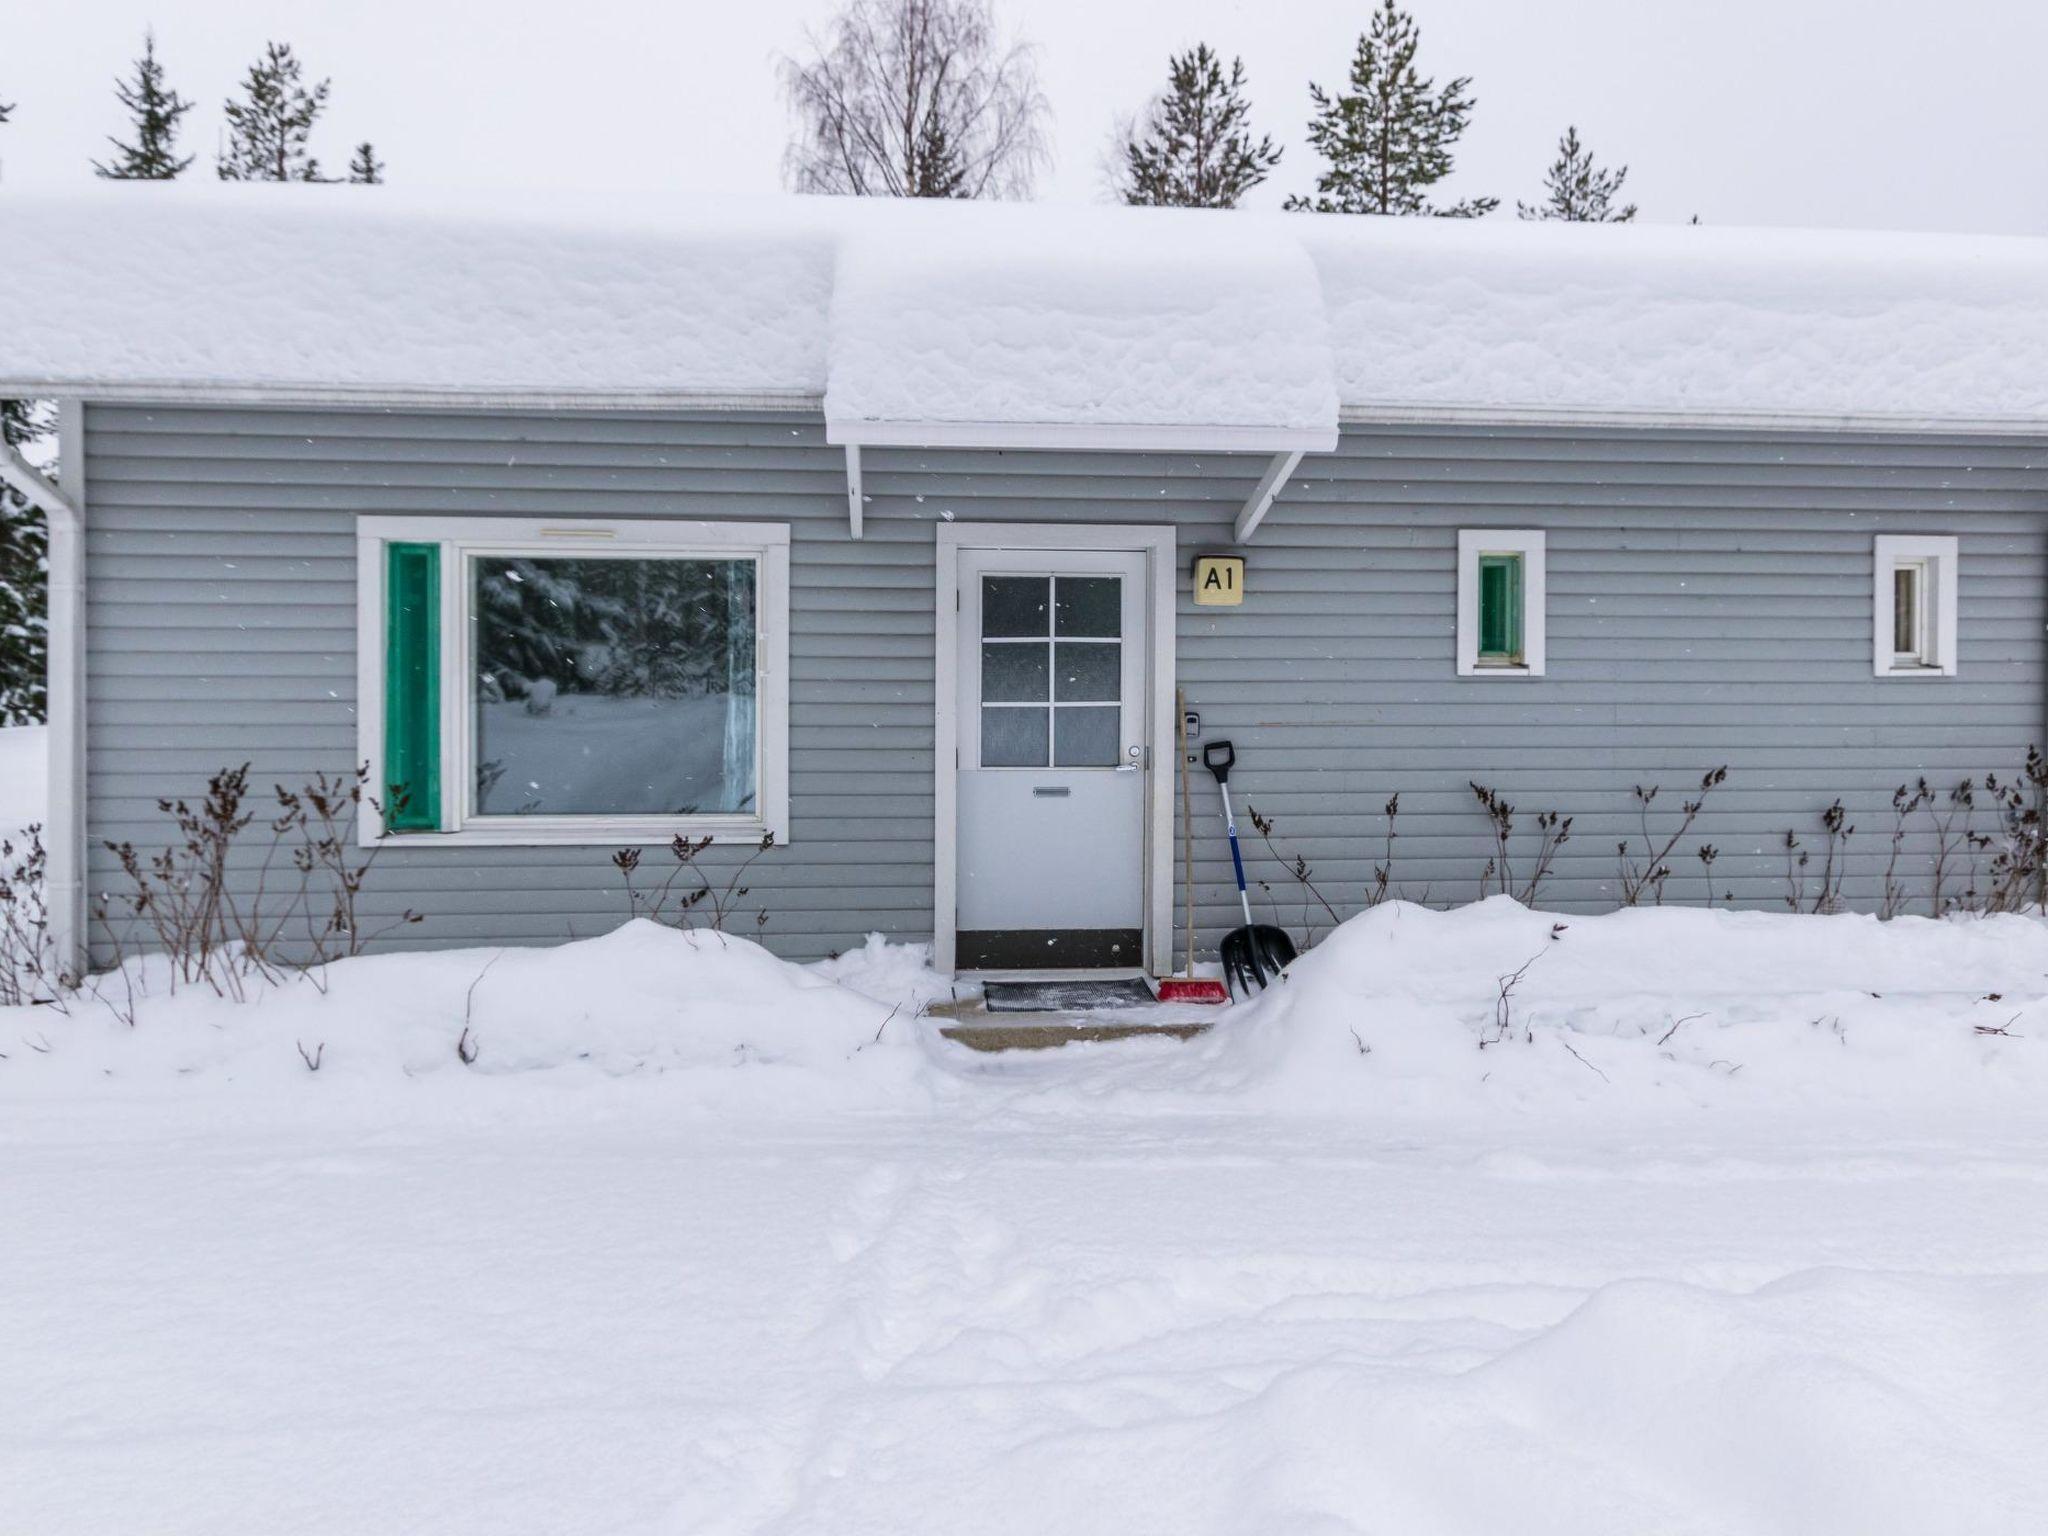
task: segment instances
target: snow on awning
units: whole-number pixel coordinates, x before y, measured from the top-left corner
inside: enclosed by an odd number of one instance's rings
[[[1167,211],[1136,219],[1104,218],[1102,210],[1005,207],[974,211],[934,208],[850,222],[839,247],[830,316],[825,414],[832,441],[869,445],[946,443],[998,447],[1185,448],[1271,452],[1331,449],[1337,437],[1337,399],[1322,303],[1313,266],[1285,226],[1268,219],[1232,220]]]

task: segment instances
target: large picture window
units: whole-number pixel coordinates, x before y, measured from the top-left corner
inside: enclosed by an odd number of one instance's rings
[[[780,525],[675,523],[562,525],[494,519],[362,518],[364,696],[384,707],[363,710],[365,751],[387,806],[378,835],[419,832],[486,842],[609,842],[688,835],[786,840],[786,685],[787,527]]]

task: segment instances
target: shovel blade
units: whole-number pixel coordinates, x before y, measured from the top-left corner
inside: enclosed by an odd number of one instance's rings
[[[1280,928],[1270,925],[1251,925],[1234,930],[1223,938],[1220,954],[1232,996],[1244,996],[1264,989],[1298,953],[1292,939]]]

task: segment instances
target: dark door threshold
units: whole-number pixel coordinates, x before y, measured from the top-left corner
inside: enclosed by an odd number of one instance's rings
[[[956,935],[955,968],[969,971],[1016,970],[1139,969],[1143,963],[1143,930],[1135,928],[1107,929],[961,930]]]

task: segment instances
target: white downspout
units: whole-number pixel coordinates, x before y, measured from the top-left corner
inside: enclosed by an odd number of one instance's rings
[[[46,520],[49,575],[47,611],[48,777],[49,805],[45,819],[46,885],[54,963],[60,974],[82,975],[85,963],[86,912],[84,882],[84,599],[83,538],[84,446],[82,401],[66,399],[59,402],[60,485],[54,487],[11,448],[0,445],[0,478],[44,511]]]
[[[59,968],[81,977],[89,964],[85,874],[87,846],[85,752],[86,622],[84,520],[86,509],[85,402],[75,396],[58,401],[59,487],[66,505],[49,513],[48,562],[49,861],[48,878],[53,945]]]

